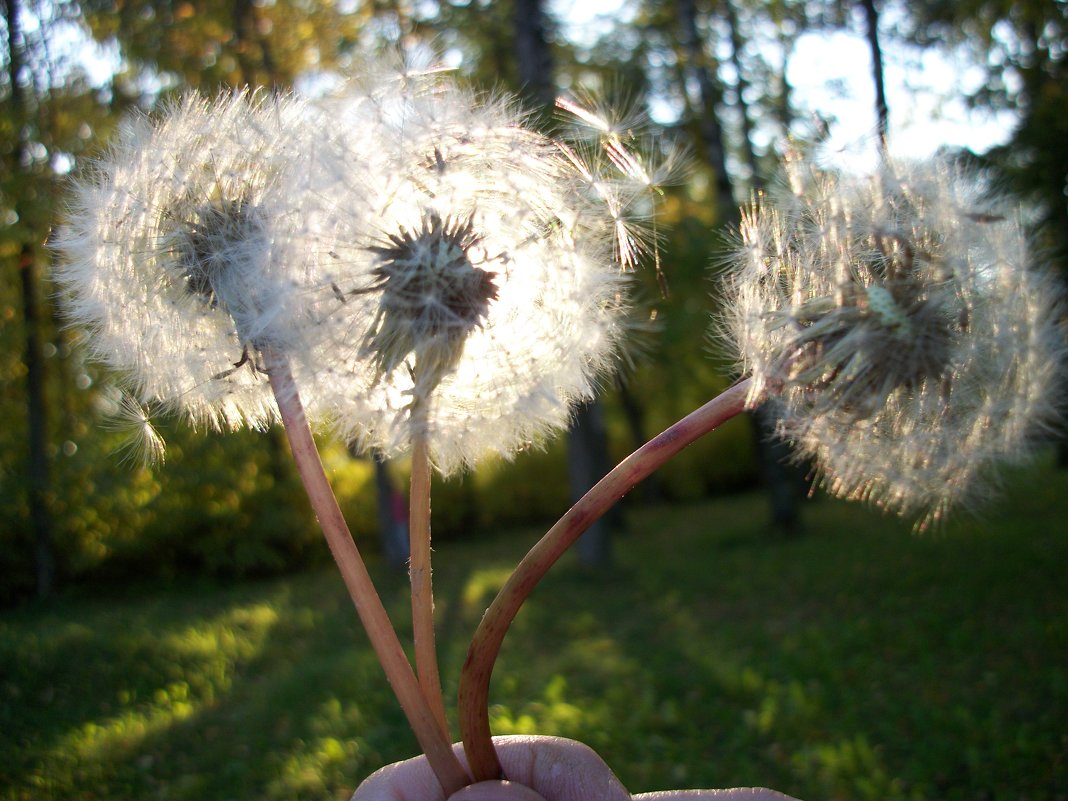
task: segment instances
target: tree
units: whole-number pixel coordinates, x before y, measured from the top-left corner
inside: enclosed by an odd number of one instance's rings
[[[367,23],[376,13],[376,3],[359,3],[351,13],[344,13],[335,3],[311,4],[285,0],[268,4],[242,0],[180,0],[83,0],[83,12],[93,36],[99,41],[119,44],[125,70],[116,80],[120,93],[136,97],[147,88],[195,88],[210,92],[223,86],[254,86],[289,87],[300,76],[313,69],[329,69],[345,62],[359,47],[371,45],[366,38]]]
[[[985,163],[998,171],[1018,192],[1036,202],[1042,212],[1043,233],[1061,269],[1068,268],[1068,219],[1064,207],[1064,189],[1068,180],[1068,153],[1063,144],[1068,136],[1068,116],[1063,112],[1068,98],[1068,16],[1063,3],[1044,0],[968,0],[958,3],[925,0],[910,5],[913,23],[910,37],[921,44],[933,43],[971,49],[974,62],[986,70],[986,82],[968,98],[975,107],[1016,112],[1017,124],[1008,142],[983,155]]]
[[[48,502],[51,486],[47,445],[47,422],[41,341],[41,327],[38,295],[37,254],[31,240],[32,230],[24,230],[17,247],[16,263],[22,294],[22,306],[25,335],[25,352],[28,447],[28,497],[34,544],[34,561],[37,593],[40,597],[50,594],[54,584],[53,525]],[[16,131],[9,161],[10,178],[29,178],[30,153],[28,103],[24,71],[26,42],[22,34],[22,11],[17,0],[4,0],[3,8],[7,34],[8,84],[8,103],[11,122]],[[28,181],[14,191],[13,213],[24,229],[33,225]]]
[[[49,401],[50,389],[65,386],[70,377],[49,375],[63,370],[67,347],[55,324],[56,315],[49,300],[53,293],[41,276],[49,258],[45,243],[56,203],[58,178],[87,146],[93,129],[107,119],[83,73],[50,39],[50,32],[77,24],[77,9],[70,3],[33,4],[15,0],[3,0],[5,70],[0,88],[0,122],[6,143],[0,187],[0,211],[7,220],[0,237],[0,254],[11,269],[5,270],[3,286],[5,310],[21,310],[21,347],[6,342],[5,378],[24,378],[25,406],[20,412],[8,411],[5,437],[26,436],[22,444],[6,443],[3,468],[19,478],[12,483],[21,488],[24,503],[9,495],[4,502],[16,505],[14,519],[27,519],[35,587],[40,596],[51,592],[57,576],[56,540],[53,447],[55,429]],[[77,425],[71,407],[57,422],[69,429]],[[18,558],[13,554],[5,554],[4,561]]]
[[[698,89],[699,107],[694,113],[698,120],[697,129],[700,145],[714,173],[717,203],[722,226],[728,227],[738,222],[738,212],[733,183],[727,168],[727,149],[719,109],[725,97],[713,62],[700,32],[708,26],[701,25],[695,0],[676,0],[680,38],[685,60],[684,74],[692,77]],[[798,525],[797,483],[792,471],[784,464],[790,453],[784,442],[774,436],[774,420],[760,410],[751,417],[763,476],[769,495],[773,524],[780,530],[794,530]],[[730,60],[735,72],[735,104],[740,123],[740,144],[744,162],[751,172],[751,188],[759,189],[763,180],[752,141],[753,121],[745,95],[747,87],[746,69],[741,56],[743,44],[737,13],[730,0],[723,0],[722,9],[727,27]]]
[[[520,90],[523,96],[537,109],[552,109],[557,92],[553,76],[553,61],[548,38],[548,21],[542,0],[513,0],[513,21]]]
[[[737,207],[732,180],[727,168],[727,153],[723,127],[720,121],[718,107],[722,101],[722,90],[716,75],[715,61],[710,57],[704,43],[695,0],[675,0],[677,16],[683,78],[693,80],[697,87],[699,105],[695,110],[698,146],[712,171],[716,189],[715,195],[721,221],[729,222],[737,219]]]
[[[750,187],[755,190],[761,189],[764,183],[753,142],[753,126],[752,112],[746,96],[748,92],[750,83],[747,76],[747,68],[743,61],[742,53],[744,45],[744,41],[737,12],[733,0],[723,0],[723,9],[729,32],[730,54],[730,62],[735,74],[735,103],[740,117],[741,127],[740,142],[744,156],[744,161],[750,172]]]
[[[881,147],[886,148],[889,133],[889,112],[886,93],[884,70],[884,60],[879,31],[880,15],[875,0],[859,0],[858,6],[863,11],[865,26],[865,37],[868,43],[871,62],[872,78],[877,126]]]
[[[172,440],[178,471],[115,468],[116,435],[100,429],[101,409],[111,403],[97,388],[99,373],[70,342],[47,275],[49,252],[43,245],[57,216],[63,176],[103,139],[122,110],[190,80],[203,88],[244,82],[278,84],[317,65],[331,66],[352,48],[360,22],[357,18],[319,9],[306,21],[294,4],[261,5],[240,0],[220,5],[182,3],[129,3],[4,0],[4,69],[0,77],[0,127],[4,144],[0,180],[0,257],[5,265],[0,292],[2,319],[21,319],[22,326],[1,328],[0,375],[25,391],[0,400],[8,424],[0,430],[0,512],[11,524],[1,529],[0,570],[7,576],[0,603],[25,595],[34,585],[45,594],[56,577],[71,576],[110,560],[139,559],[154,547],[170,555],[145,560],[164,572],[183,560],[225,573],[228,558],[235,573],[276,569],[308,545],[289,514],[274,514],[265,526],[257,518],[262,494],[289,482],[289,466],[277,458],[265,465],[245,438],[227,438],[232,457],[201,465],[199,480],[217,467],[230,473],[238,501],[211,504],[221,515],[183,497],[191,512],[174,515],[175,507],[159,500],[159,486],[169,481],[181,491],[197,491],[181,474],[181,456],[188,434],[178,431]],[[92,34],[116,49],[121,59],[118,73],[104,86],[94,85],[84,73],[79,42]],[[238,542],[223,542],[216,536],[238,519],[256,530]],[[180,541],[164,541],[180,522],[186,526]],[[322,36],[314,43],[302,38],[308,29]]]

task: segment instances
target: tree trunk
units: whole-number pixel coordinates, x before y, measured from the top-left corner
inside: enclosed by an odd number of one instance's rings
[[[513,0],[516,60],[524,95],[547,115],[551,112],[556,93],[551,50],[548,43],[546,19],[543,0]],[[608,472],[609,467],[607,439],[601,406],[596,399],[576,410],[573,423],[568,435],[568,458],[569,482],[573,501],[577,500]],[[578,548],[580,561],[591,566],[604,565],[610,560],[612,520],[603,518],[592,525],[580,542]]]
[[[727,172],[723,130],[718,118],[717,109],[722,93],[710,68],[700,36],[695,0],[677,0],[680,34],[690,71],[699,88],[702,107],[698,110],[699,128],[703,148],[716,175],[717,195],[723,222],[728,225],[739,221],[738,208],[734,200],[733,185]],[[758,460],[770,500],[773,524],[777,529],[794,530],[798,524],[797,496],[793,473],[783,461],[785,444],[774,437],[774,422],[756,413],[753,418]],[[731,32],[732,61],[739,75],[739,102],[743,120],[745,155],[754,172],[754,186],[758,186],[760,178],[750,139],[750,122],[742,94],[745,84],[740,62],[741,38],[737,29],[737,18],[729,0],[725,0],[728,21]]]
[[[405,497],[395,486],[388,468],[389,460],[376,450],[372,458],[374,467],[380,542],[386,562],[392,567],[401,568],[406,565],[410,554],[410,543],[408,529],[408,511]]]
[[[43,597],[53,592],[55,580],[55,558],[53,548],[53,523],[49,506],[51,486],[47,442],[47,411],[44,392],[44,362],[42,354],[38,305],[38,279],[34,247],[27,240],[19,247],[18,270],[20,278],[26,343],[24,356],[27,372],[28,465],[28,502],[33,533],[36,588],[38,596]],[[27,115],[25,89],[20,79],[23,63],[20,22],[20,9],[17,0],[2,0],[7,30],[10,103],[16,132],[16,140],[11,152],[12,175],[18,175],[24,171],[26,151],[25,130]],[[26,212],[17,198],[14,210],[24,225],[27,221]]]
[[[774,417],[761,408],[751,415],[762,479],[768,494],[772,526],[781,533],[794,534],[800,527],[800,483],[797,469],[790,463],[791,451],[789,444],[776,434]],[[737,74],[738,109],[742,122],[743,135],[742,143],[747,164],[752,171],[751,188],[759,191],[765,185],[751,140],[752,125],[749,107],[744,98],[744,92],[748,87],[740,54],[743,42],[739,29],[737,15],[732,0],[724,0],[731,41],[731,62]],[[785,57],[782,78],[783,103],[788,115],[788,84],[786,80]]]
[[[743,46],[743,42],[738,25],[737,13],[732,0],[723,0],[730,34],[731,48],[731,63],[737,76],[736,81],[737,106],[741,120],[743,153],[751,174],[749,187],[753,190],[759,190],[764,186],[752,140],[753,125],[745,93],[749,87],[740,53]]]
[[[523,96],[533,103],[538,110],[550,111],[555,103],[556,87],[553,78],[552,54],[548,43],[546,19],[542,0],[513,0],[513,19],[515,35],[515,53]]]
[[[236,55],[243,85],[254,89],[260,82],[258,77],[261,69],[269,88],[276,89],[281,81],[266,37],[260,33],[257,9],[251,0],[234,0],[232,8],[232,16]],[[252,52],[254,45],[260,50],[260,58],[257,64]]]
[[[879,23],[879,14],[875,4],[875,0],[860,0],[860,5],[864,11],[866,24],[866,34],[871,55],[873,81],[875,96],[875,108],[881,147],[885,150],[889,132],[889,115],[885,88],[883,55],[879,39],[878,27]]]
[[[645,428],[645,413],[640,401],[631,391],[625,380],[618,380],[615,385],[616,393],[620,403],[629,432],[631,441],[629,450],[633,451],[644,445],[648,438]],[[654,473],[636,487],[628,497],[636,497],[645,502],[654,502],[663,500],[664,492],[659,473]]]
[[[52,593],[55,583],[55,561],[53,539],[53,523],[50,508],[51,481],[47,448],[47,410],[44,392],[44,366],[39,333],[40,325],[37,304],[38,279],[35,267],[35,254],[29,244],[23,244],[20,251],[19,262],[26,342],[25,357],[27,372],[27,397],[29,452],[29,509],[34,538],[34,559],[37,595],[44,598]]]
[[[602,404],[594,400],[577,408],[568,436],[568,457],[569,479],[572,500],[576,502],[580,498],[607,473],[610,468]],[[612,561],[612,534],[619,524],[619,504],[588,528],[577,543],[579,560],[588,567],[604,566]]]
[[[685,72],[696,81],[700,97],[700,106],[697,110],[698,134],[705,157],[714,174],[717,203],[723,221],[730,224],[739,218],[731,181],[726,164],[726,153],[722,128],[718,116],[717,108],[722,94],[715,78],[702,44],[697,18],[695,0],[676,0],[676,4],[680,29],[680,39],[688,68]]]
[[[784,137],[789,136],[794,117],[791,101],[792,88],[788,78],[788,69],[790,62],[790,57],[794,46],[795,38],[786,33],[781,26],[778,32],[778,38],[782,52],[782,63],[779,75],[779,94],[776,100],[775,113]]]
[[[768,412],[766,404],[751,413],[762,480],[767,491],[773,528],[778,532],[789,535],[796,534],[800,528],[800,502],[803,496],[803,482],[799,471],[790,461],[792,453],[789,444],[776,434],[774,416]]]

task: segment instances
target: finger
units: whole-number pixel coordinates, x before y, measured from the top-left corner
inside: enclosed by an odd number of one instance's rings
[[[772,790],[761,788],[735,788],[719,790],[698,790],[662,791],[637,795],[633,796],[633,801],[797,801],[797,799]]]
[[[448,801],[547,801],[544,797],[524,785],[507,781],[487,781],[470,785],[462,789],[450,797]]]
[[[401,762],[388,765],[380,769],[361,783],[350,801],[445,801],[444,793],[425,757],[421,756]]]
[[[557,737],[533,736],[494,737],[494,744],[506,779],[534,789],[548,801],[631,801],[631,796],[600,757],[589,747],[575,741]]]

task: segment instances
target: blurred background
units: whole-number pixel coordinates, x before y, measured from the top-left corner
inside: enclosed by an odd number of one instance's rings
[[[664,147],[687,147],[693,167],[662,198],[660,261],[636,275],[642,302],[633,364],[549,446],[434,486],[434,532],[442,572],[443,664],[459,667],[471,626],[526,544],[606,468],[734,379],[720,347],[708,332],[716,307],[716,257],[742,203],[772,180],[787,138],[862,167],[874,160],[874,137],[887,135],[893,152],[919,157],[943,149],[984,169],[1032,209],[1038,249],[1056,270],[1068,264],[1068,13],[1062,0],[936,2],[695,0],[392,2],[281,0],[2,0],[0,204],[0,683],[1,798],[345,798],[363,774],[414,749],[363,644],[278,432],[203,436],[175,421],[157,420],[168,444],[166,464],[144,467],[121,459],[122,433],[108,428],[109,376],[86,361],[55,300],[46,238],[62,211],[65,182],[101,149],[119,119],[181,92],[249,85],[314,93],[342,78],[372,52],[398,50],[441,60],[479,88],[513,90],[549,124],[557,93],[592,93],[613,107],[640,111]],[[629,498],[625,510],[580,543],[580,560],[563,572],[553,603],[527,617],[529,643],[510,657],[522,669],[501,685],[494,730],[558,732],[581,737],[628,766],[631,787],[773,783],[789,792],[847,798],[1064,798],[1068,779],[1068,619],[1063,581],[1066,482],[1052,443],[1036,471],[1009,479],[1010,500],[982,524],[969,519],[920,542],[904,523],[827,502],[805,507],[806,471],[782,466],[783,449],[760,418],[738,420],[690,449]],[[406,491],[406,466],[356,457],[324,438],[324,459],[353,531],[404,616],[395,498]],[[542,660],[542,645],[569,636],[576,645]],[[701,772],[723,748],[733,754],[723,772]],[[925,648],[932,640],[952,647],[943,663]],[[643,731],[641,745],[610,732]],[[956,572],[968,553],[977,574]],[[846,721],[851,735],[823,736]],[[797,580],[778,596],[784,574]]]

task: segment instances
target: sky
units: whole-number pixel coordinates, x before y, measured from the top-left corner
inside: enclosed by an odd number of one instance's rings
[[[941,147],[966,147],[980,153],[1007,140],[1015,123],[1011,114],[996,115],[967,109],[964,96],[983,82],[982,70],[967,63],[962,55],[947,55],[935,50],[908,52],[892,45],[886,49],[885,78],[890,119],[891,151],[906,157],[926,157]],[[875,106],[868,43],[858,35],[843,33],[801,36],[790,64],[789,79],[805,106],[837,120],[831,135],[844,149],[868,140],[876,125]]]
[[[963,53],[950,54],[931,49],[923,51],[894,44],[884,34],[884,70],[890,119],[891,152],[902,157],[921,158],[932,154],[941,147],[966,147],[980,153],[1009,139],[1015,120],[1011,113],[991,114],[967,109],[963,97],[983,82],[982,70],[968,62]],[[810,115],[832,120],[830,150],[844,152],[860,166],[874,162],[876,121],[869,47],[862,35],[846,32],[804,34],[799,38],[789,61],[788,77],[796,104]],[[567,39],[590,42],[610,28],[610,20],[630,14],[628,0],[551,0]],[[884,12],[883,28],[894,23]],[[802,114],[798,124],[810,124]],[[758,140],[757,147],[769,144]]]

